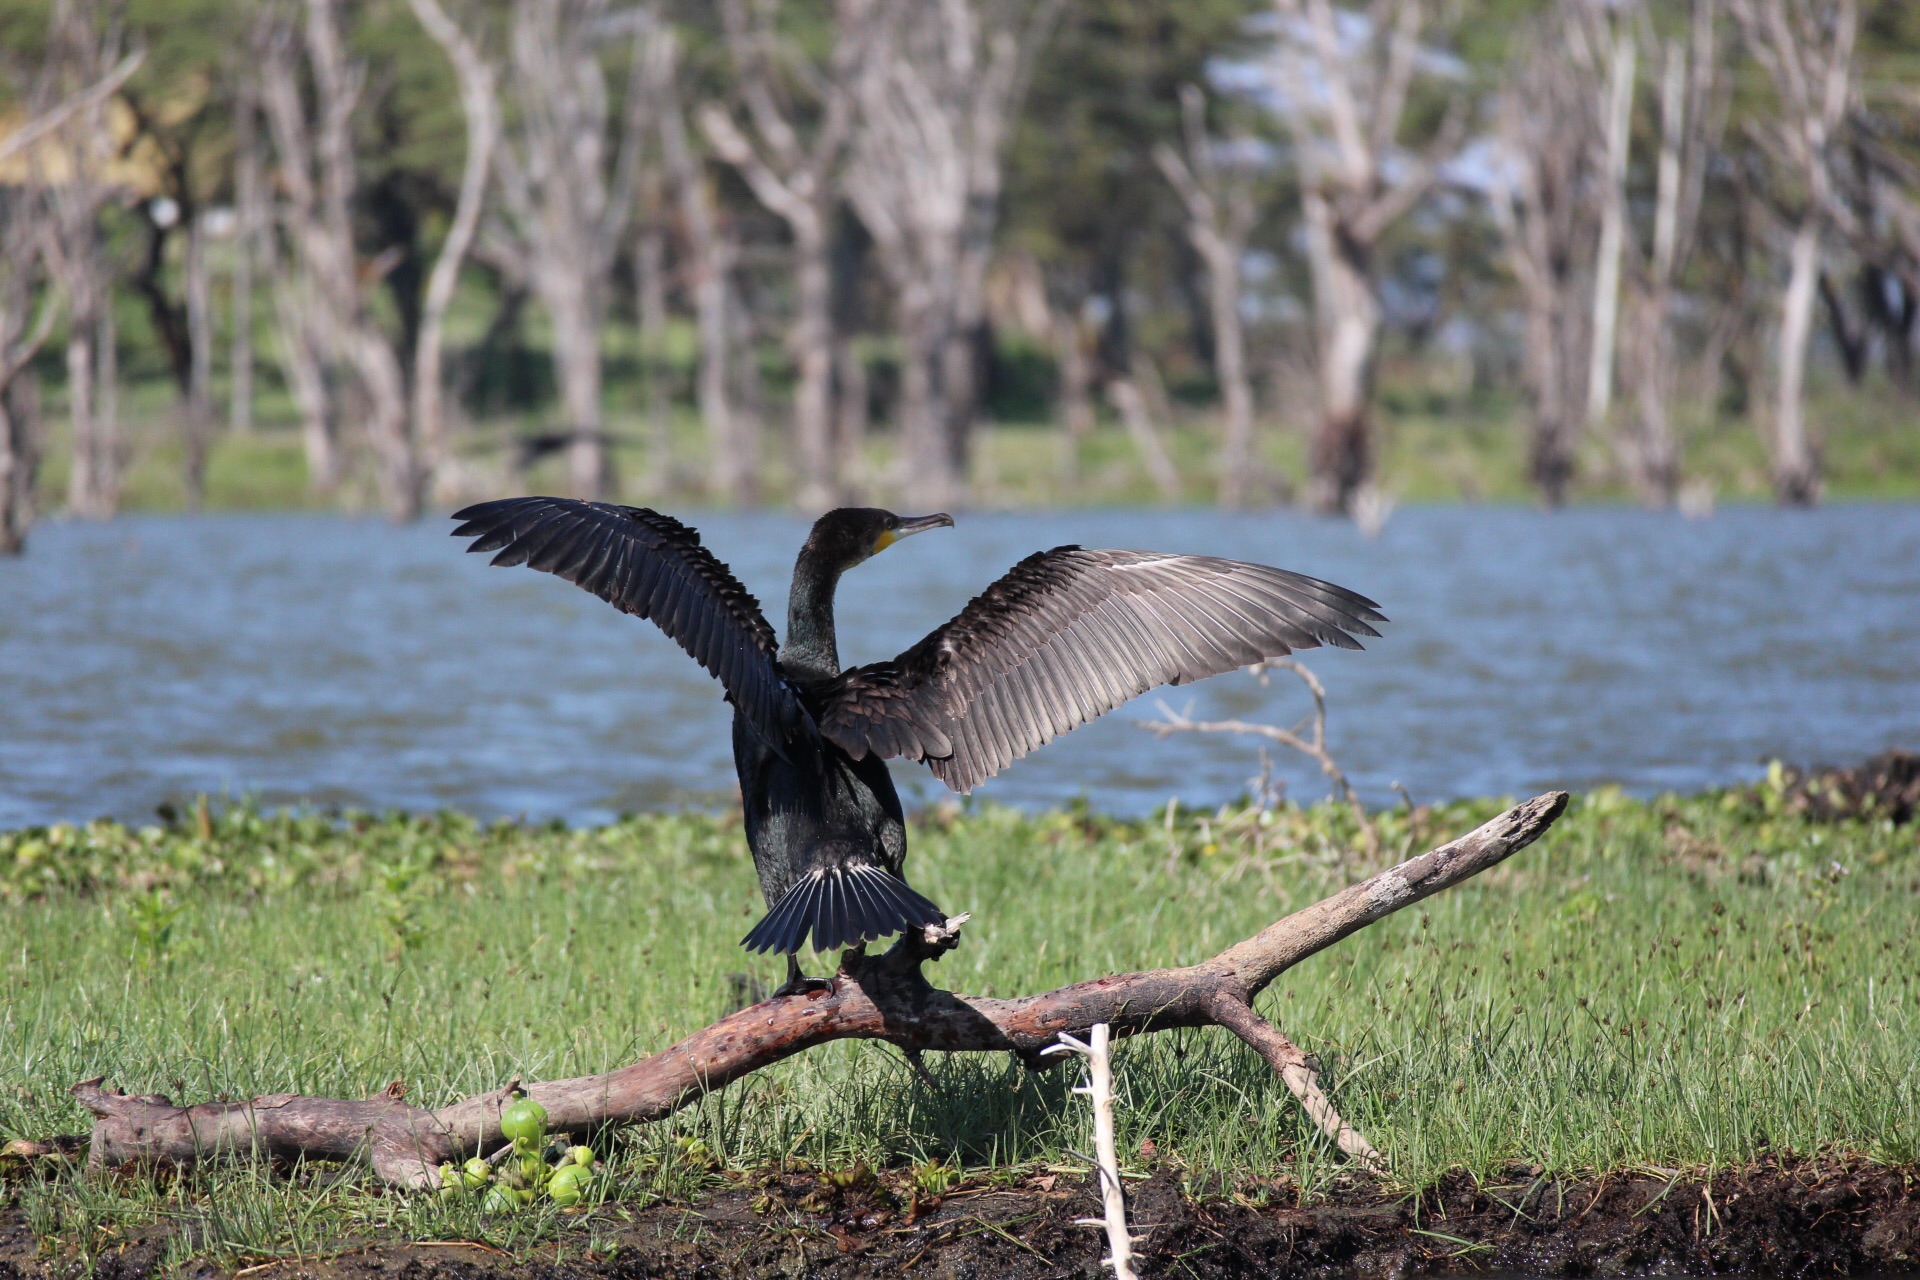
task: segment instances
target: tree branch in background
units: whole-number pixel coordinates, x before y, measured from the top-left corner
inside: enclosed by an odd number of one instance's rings
[[[510,74],[505,81],[512,98],[511,124],[497,152],[501,215],[489,232],[489,254],[531,287],[552,324],[552,350],[568,441],[569,484],[575,496],[598,500],[611,488],[611,473],[604,426],[602,338],[608,275],[634,209],[648,115],[657,109],[672,77],[675,57],[672,33],[650,7],[614,14],[608,0],[513,0]],[[630,33],[626,100],[619,120],[614,119],[600,49],[605,40]]]
[[[21,554],[34,518],[34,488],[42,451],[37,384],[28,366],[51,335],[60,310],[60,295],[51,277],[58,247],[53,197],[44,183],[20,184],[0,199],[0,555]],[[140,64],[144,55],[137,50],[91,87],[56,101],[61,82],[71,70],[55,57],[24,73],[21,97],[29,114],[26,121],[0,142],[0,161],[27,153],[34,143],[51,137],[74,116],[98,109]],[[29,160],[30,173],[41,167]]]
[[[95,84],[33,115],[0,140],[0,161],[4,161],[32,146],[58,129],[72,116],[104,105],[144,62],[145,49],[136,49]]]
[[[75,514],[96,519],[111,517],[118,509],[124,460],[117,410],[116,329],[112,305],[113,266],[99,223],[102,212],[114,196],[106,170],[118,153],[107,112],[107,96],[91,92],[123,65],[121,29],[98,11],[91,0],[55,0],[49,37],[48,74],[42,90],[51,98],[77,97],[82,101],[50,131],[66,171],[58,181],[48,181],[46,160],[37,149],[27,152],[37,183],[50,193],[50,234],[46,247],[53,274],[65,294],[68,313],[66,355],[71,451],[67,504]]]
[[[476,237],[500,127],[495,70],[437,0],[408,0],[417,20],[445,53],[455,70],[466,129],[467,148],[454,214],[426,285],[414,355],[412,401],[413,429],[426,488],[446,464],[449,448],[443,379],[444,321],[458,282],[459,271]]]
[[[1578,0],[1564,0],[1521,40],[1499,102],[1496,128],[1503,153],[1488,194],[1489,210],[1522,295],[1525,319],[1524,373],[1530,404],[1529,476],[1549,507],[1563,503],[1573,478],[1591,367],[1594,276],[1588,268],[1598,259],[1605,140],[1600,108],[1607,98],[1608,74],[1604,59],[1609,42],[1603,17]]]
[[[360,406],[382,504],[395,519],[416,519],[423,505],[422,475],[409,426],[405,376],[399,357],[372,313],[369,294],[389,264],[359,262],[351,216],[359,182],[353,142],[353,120],[365,79],[365,67],[349,59],[335,0],[301,0],[301,22],[282,11],[269,14],[260,69],[261,102],[273,144],[281,200],[278,216],[293,268],[282,275],[275,295],[281,313],[283,354],[305,419],[309,461],[323,485],[337,475],[331,427],[335,408],[327,375],[330,366],[350,372],[364,402]]]
[[[903,938],[882,956],[847,951],[831,988],[770,999],[728,1016],[650,1058],[603,1075],[532,1083],[523,1091],[546,1109],[552,1128],[564,1132],[654,1122],[757,1070],[816,1046],[842,1039],[882,1040],[908,1051],[1011,1052],[1035,1068],[1063,1035],[1083,1040],[1096,1024],[1107,1023],[1116,1038],[1186,1027],[1224,1026],[1257,1050],[1302,1099],[1315,1122],[1350,1155],[1369,1162],[1373,1149],[1332,1109],[1305,1054],[1254,1010],[1257,998],[1282,972],[1377,920],[1494,866],[1543,835],[1565,809],[1567,793],[1555,791],[1522,803],[1462,836],[1280,920],[1198,965],[1100,977],[1036,996],[1002,999],[958,996],[930,986],[921,967],[959,944],[958,920]],[[101,1170],[134,1160],[184,1166],[215,1158],[370,1160],[376,1175],[396,1186],[424,1189],[437,1185],[439,1164],[500,1147],[500,1118],[513,1086],[432,1111],[406,1104],[398,1088],[366,1101],[282,1095],[181,1107],[165,1097],[118,1095],[94,1080],[75,1085],[74,1095],[97,1116],[89,1151],[90,1166]]]
[[[889,6],[873,23],[873,43],[857,81],[858,130],[845,182],[848,197],[873,241],[894,296],[894,317],[902,346],[899,399],[901,484],[906,501],[918,507],[946,507],[963,497],[975,414],[974,345],[984,312],[984,281],[999,210],[1006,142],[1040,47],[1052,30],[1064,0],[942,0],[937,5]]]
[[[1674,395],[1673,311],[1679,281],[1695,246],[1706,176],[1725,125],[1727,78],[1720,74],[1715,25],[1716,0],[1692,0],[1687,38],[1666,40],[1661,53],[1659,105],[1660,138],[1650,252],[1639,253],[1628,302],[1631,318],[1622,352],[1627,382],[1634,387],[1635,403],[1631,424],[1618,435],[1624,466],[1643,502],[1654,508],[1672,507],[1679,493],[1682,460],[1668,414]]]
[[[659,120],[665,172],[676,194],[687,261],[683,275],[694,303],[699,350],[695,397],[708,440],[709,489],[714,497],[738,505],[751,504],[758,496],[759,447],[752,419],[734,399],[730,374],[733,361],[733,276],[738,256],[738,240],[691,145],[677,87],[668,84]]]
[[[1782,294],[1775,410],[1770,437],[1775,495],[1782,505],[1807,506],[1818,501],[1821,486],[1818,449],[1805,420],[1804,387],[1824,241],[1846,209],[1836,196],[1830,148],[1854,98],[1854,51],[1858,20],[1856,0],[1726,0],[1750,52],[1767,72],[1779,101],[1777,111],[1752,130],[1786,189],[1798,186],[1797,197],[1781,213],[1790,230],[1787,282]]]
[[[1180,89],[1185,156],[1164,144],[1154,149],[1155,162],[1180,198],[1187,214],[1186,229],[1189,241],[1207,268],[1216,371],[1224,403],[1224,427],[1218,463],[1221,504],[1234,509],[1245,504],[1254,469],[1252,392],[1241,320],[1241,264],[1256,217],[1251,180],[1242,154],[1222,165],[1218,145],[1206,134],[1204,97],[1197,86],[1187,85]],[[1244,151],[1252,142],[1243,134],[1232,143]]]
[[[877,10],[882,0],[835,0],[835,42],[824,67],[815,69],[777,30],[778,4],[755,4],[750,15],[745,0],[724,0],[719,9],[753,139],[718,105],[708,104],[697,113],[701,130],[719,158],[739,171],[758,201],[784,222],[792,239],[795,304],[786,344],[797,374],[793,412],[793,443],[798,481],[797,504],[806,511],[821,511],[842,497],[833,438],[833,391],[834,337],[831,254],[834,217],[841,198],[840,175],[853,137],[857,80],[884,25]],[[792,101],[787,82],[797,78],[808,89],[811,129],[803,131],[801,105]]]
[[[1138,347],[1133,352],[1132,371],[1129,375],[1110,378],[1107,387],[1108,399],[1120,417],[1150,480],[1161,498],[1170,502],[1179,500],[1181,491],[1179,474],[1156,427],[1142,386],[1152,378],[1149,359]]]
[[[1350,808],[1362,832],[1370,854],[1379,848],[1378,832],[1348,779],[1326,747],[1326,709],[1324,688],[1310,669],[1293,659],[1282,657],[1256,664],[1246,669],[1264,685],[1268,683],[1267,672],[1274,667],[1291,671],[1307,686],[1315,706],[1309,717],[1290,729],[1263,723],[1239,720],[1195,721],[1160,702],[1161,719],[1138,722],[1140,727],[1163,738],[1177,732],[1218,733],[1254,736],[1271,741],[1311,758],[1333,785],[1339,798]]]
[[[1356,43],[1342,36],[1330,0],[1274,0],[1281,30],[1272,87],[1296,146],[1316,319],[1316,350],[1322,404],[1311,450],[1310,501],[1319,510],[1351,514],[1374,477],[1370,403],[1381,317],[1374,276],[1373,250],[1383,234],[1427,195],[1464,133],[1465,113],[1454,103],[1436,137],[1415,157],[1395,157],[1426,16],[1421,0],[1392,0],[1370,7],[1365,34]]]

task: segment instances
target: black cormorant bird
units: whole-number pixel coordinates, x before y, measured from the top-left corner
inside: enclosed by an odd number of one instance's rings
[[[817,520],[795,563],[785,644],[779,643],[755,600],[688,525],[649,509],[549,497],[523,497],[477,504],[454,514],[471,552],[494,552],[493,565],[527,565],[573,582],[624,611],[653,621],[721,682],[734,709],[733,744],[748,837],[769,911],[742,941],[751,950],[784,953],[789,961],[788,991],[802,985],[796,954],[811,933],[812,948],[823,953],[943,920],[943,912],[904,881],[905,833],[902,808],[884,761],[896,757],[923,762],[953,790],[964,794],[1024,754],[1158,685],[1184,683],[1320,644],[1355,650],[1384,618],[1374,601],[1329,583],[1280,569],[1209,557],[1064,546],[1030,555],[925,638],[894,659],[842,670],[837,650],[833,601],[840,575],[903,537],[954,523],[947,514],[911,518],[865,507],[834,510]]]

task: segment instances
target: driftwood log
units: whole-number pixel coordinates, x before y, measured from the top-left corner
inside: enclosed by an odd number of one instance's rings
[[[602,1075],[529,1083],[522,1091],[544,1105],[554,1130],[575,1131],[656,1121],[741,1077],[819,1044],[850,1037],[890,1041],[916,1060],[924,1050],[1011,1052],[1036,1069],[1063,1033],[1084,1039],[1095,1024],[1108,1023],[1115,1037],[1186,1027],[1224,1026],[1260,1054],[1343,1151],[1366,1164],[1378,1162],[1373,1148],[1334,1112],[1303,1052],[1253,1009],[1256,996],[1287,969],[1378,919],[1490,868],[1540,837],[1564,810],[1568,796],[1558,791],[1524,802],[1460,837],[1290,915],[1210,959],[1188,967],[1109,976],[1014,1000],[964,997],[932,987],[921,966],[958,943],[958,922],[903,939],[881,956],[847,952],[832,987],[770,999],[740,1010],[646,1059]],[[117,1094],[97,1079],[76,1085],[73,1092],[96,1116],[88,1160],[96,1168],[136,1161],[185,1166],[209,1158],[258,1156],[345,1161],[365,1158],[390,1185],[424,1189],[438,1185],[437,1166],[501,1146],[500,1115],[520,1082],[432,1111],[408,1104],[398,1090],[360,1101],[284,1094],[182,1107],[163,1096]]]

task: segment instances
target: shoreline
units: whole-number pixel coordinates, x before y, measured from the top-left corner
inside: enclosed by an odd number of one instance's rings
[[[1461,1173],[1413,1195],[1362,1177],[1344,1176],[1311,1200],[1283,1181],[1232,1186],[1163,1167],[1129,1185],[1129,1209],[1142,1274],[1212,1277],[1347,1277],[1382,1280],[1414,1274],[1491,1273],[1539,1275],[1898,1275],[1920,1273],[1920,1169],[1853,1160],[1777,1161],[1707,1172],[1655,1169],[1555,1178],[1534,1167],[1513,1166],[1503,1178],[1478,1183]],[[532,1243],[516,1251],[476,1240],[342,1240],[329,1257],[254,1260],[243,1267],[190,1263],[178,1275],[368,1280],[375,1276],[474,1278],[495,1276],[687,1278],[974,1276],[1019,1280],[1099,1274],[1105,1238],[1077,1221],[1100,1212],[1090,1177],[1048,1172],[967,1180],[933,1201],[916,1199],[906,1170],[836,1175],[792,1167],[741,1172],[713,1193],[630,1208],[611,1204],[575,1215],[594,1245]],[[41,1256],[22,1211],[0,1211],[0,1276],[9,1280],[72,1275],[74,1259]],[[100,1280],[142,1280],[165,1273],[166,1227],[133,1233],[94,1262]]]

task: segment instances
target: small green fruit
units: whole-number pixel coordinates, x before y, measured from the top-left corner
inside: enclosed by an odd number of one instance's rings
[[[593,1166],[597,1158],[592,1149],[584,1146],[575,1146],[570,1148],[567,1153],[568,1158],[577,1165],[589,1168]]]
[[[530,1186],[536,1187],[544,1185],[553,1172],[543,1158],[538,1154],[523,1153],[520,1158],[520,1168],[523,1179]]]
[[[544,1140],[546,1130],[547,1112],[543,1106],[529,1098],[522,1098],[510,1105],[501,1116],[502,1135],[523,1150],[537,1150]],[[521,1147],[523,1141],[532,1146]]]
[[[482,1209],[487,1212],[498,1213],[508,1213],[517,1210],[523,1203],[513,1189],[497,1183],[489,1188],[482,1202]]]
[[[578,1204],[583,1197],[592,1177],[591,1171],[583,1165],[569,1163],[556,1170],[547,1184],[547,1193],[555,1203],[564,1207]]]
[[[471,1190],[478,1190],[488,1184],[492,1176],[492,1168],[484,1158],[476,1157],[466,1161],[459,1175],[466,1187]]]

